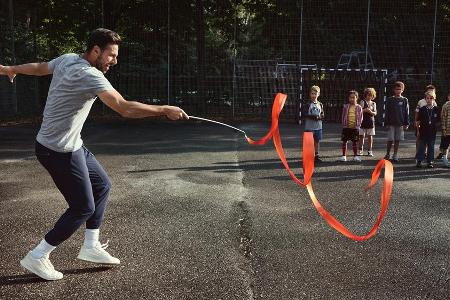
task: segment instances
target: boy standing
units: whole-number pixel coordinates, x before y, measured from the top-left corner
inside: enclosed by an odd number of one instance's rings
[[[416,153],[417,153],[420,141],[419,140],[419,123],[418,119],[419,115],[419,111],[422,107],[427,105],[427,100],[426,102],[425,96],[424,98],[418,101],[415,111],[415,120],[416,132],[415,130],[416,138]],[[424,93],[431,92],[436,93],[436,89],[434,85],[427,85]],[[437,106],[437,104],[435,100],[433,100],[432,104],[433,106]]]
[[[392,157],[393,162],[399,162],[398,151],[400,140],[404,140],[404,130],[407,130],[409,126],[409,102],[407,98],[402,96],[405,86],[403,82],[398,81],[394,83],[394,95],[390,97],[386,100],[385,107],[385,126],[387,126],[387,143],[386,154],[384,159],[389,159],[392,146],[394,143],[394,153]]]
[[[322,137],[322,121],[324,118],[324,114],[323,107],[322,103],[317,100],[320,94],[320,88],[317,86],[312,86],[310,90],[310,102],[306,104],[302,107],[302,118],[305,124],[305,132],[313,132],[315,151],[315,161],[320,162],[322,161],[319,156],[319,144]]]
[[[425,95],[427,105],[420,108],[418,115],[418,129],[419,145],[418,150],[416,155],[418,168],[422,167],[422,162],[425,158],[425,151],[427,155],[426,157],[429,168],[433,168],[434,148],[436,136],[438,125],[440,121],[440,115],[437,106],[434,106],[432,102],[436,97],[434,92],[429,91]]]

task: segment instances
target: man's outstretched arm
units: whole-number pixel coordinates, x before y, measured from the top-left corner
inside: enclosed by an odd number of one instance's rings
[[[99,98],[109,107],[118,113],[122,116],[128,118],[143,118],[153,116],[165,116],[172,120],[189,119],[188,115],[180,108],[175,106],[163,105],[149,105],[134,101],[128,101],[123,98],[116,90],[108,90],[98,94]]]
[[[12,83],[16,75],[19,74],[29,75],[40,76],[48,75],[52,73],[48,67],[48,63],[44,62],[42,63],[31,63],[19,65],[11,66],[6,66],[0,65],[0,75],[5,75],[9,77],[11,83]]]

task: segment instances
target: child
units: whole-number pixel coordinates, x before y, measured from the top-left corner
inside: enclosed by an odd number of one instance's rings
[[[418,150],[419,140],[419,136],[418,117],[420,108],[427,105],[425,98],[424,98],[420,100],[419,100],[416,107],[415,112],[415,118],[414,116],[415,121],[416,131],[415,130],[416,140],[416,154]],[[425,94],[429,91],[436,93],[436,89],[434,85],[428,85],[425,90],[424,92]],[[437,106],[437,104],[434,99],[433,101],[433,105],[436,106]]]
[[[448,150],[450,142],[450,91],[447,98],[447,102],[443,105],[441,113],[442,129],[442,135],[440,149],[443,156],[442,158],[444,166],[446,167],[450,167],[450,165],[448,159]]]
[[[374,100],[376,97],[376,93],[375,89],[371,88],[366,88],[363,95],[364,99],[360,103],[361,108],[362,106],[363,112],[363,119],[361,124],[361,128],[359,130],[359,155],[363,155],[363,151],[364,141],[365,135],[367,135],[368,145],[368,156],[373,156],[372,145],[373,147],[373,137],[375,134],[375,117],[377,114],[376,102],[375,104]]]
[[[317,86],[312,86],[310,90],[310,102],[302,107],[302,119],[304,119],[305,127],[304,132],[312,132],[314,137],[315,155],[315,161],[320,162],[322,161],[319,156],[319,144],[322,137],[322,121],[324,118],[324,114],[323,107],[322,103],[317,100],[320,94],[320,88]]]
[[[359,137],[359,129],[361,125],[363,118],[363,114],[362,107],[357,104],[358,96],[358,92],[352,89],[349,93],[348,99],[349,103],[344,105],[342,115],[342,123],[343,127],[341,139],[343,143],[342,146],[342,157],[339,159],[342,161],[346,161],[347,142],[352,140],[353,148],[354,160],[360,162],[361,160],[360,156],[357,155],[357,144]]]
[[[387,145],[386,154],[384,159],[389,159],[392,146],[394,143],[394,153],[392,157],[393,162],[399,162],[398,151],[400,140],[404,140],[404,130],[407,130],[409,126],[409,102],[407,98],[402,96],[405,86],[403,82],[398,81],[394,83],[394,95],[390,97],[386,100],[385,107],[385,124],[388,128],[387,133]]]
[[[425,95],[427,105],[420,108],[417,119],[418,121],[419,135],[419,145],[418,150],[416,155],[417,161],[416,167],[421,168],[422,166],[422,162],[425,157],[425,151],[427,151],[427,162],[429,168],[433,168],[434,148],[438,124],[440,121],[440,115],[437,107],[433,105],[433,100],[435,100],[436,96],[434,92],[429,91]]]

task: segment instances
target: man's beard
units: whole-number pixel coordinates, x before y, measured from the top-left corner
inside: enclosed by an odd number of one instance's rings
[[[96,61],[94,66],[103,73],[106,73],[106,70],[104,70],[102,62],[100,58],[99,57]]]

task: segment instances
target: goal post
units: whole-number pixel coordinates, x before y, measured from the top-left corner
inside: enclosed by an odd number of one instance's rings
[[[376,119],[377,123],[381,124],[384,119],[384,106],[386,99],[388,73],[386,69],[347,69],[325,68],[300,68],[299,99],[298,121],[301,122],[301,108],[309,99],[310,86],[319,85],[320,91],[319,101],[324,105],[325,119],[326,121],[340,122],[342,108],[344,104],[348,102],[348,91],[355,90],[359,93],[359,100],[362,99],[364,89],[370,87],[376,90],[377,96],[375,100],[378,112]]]

